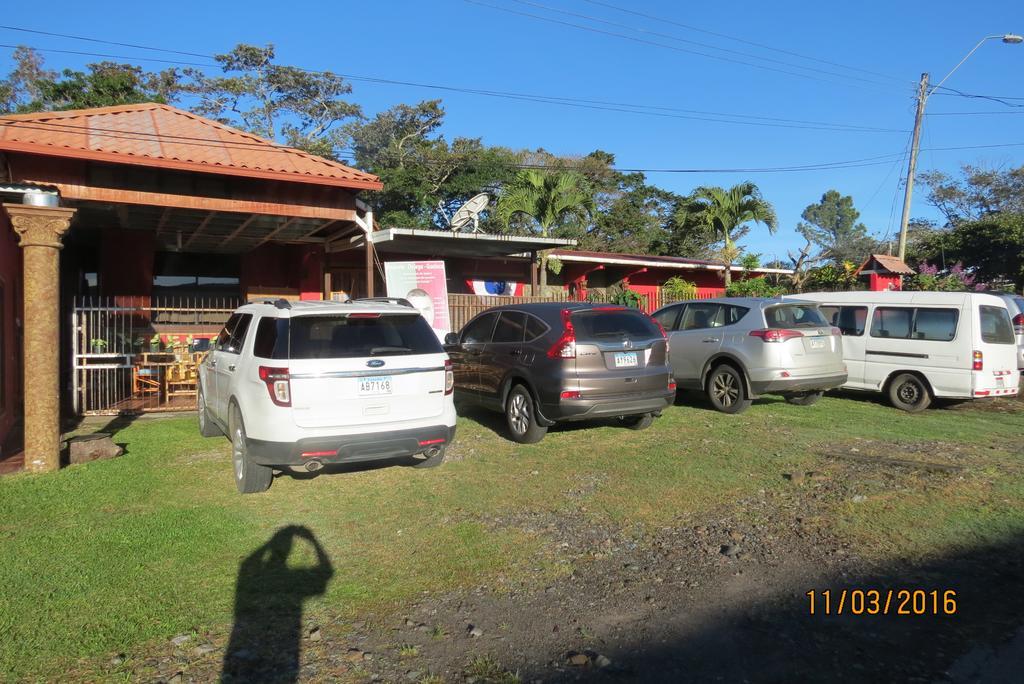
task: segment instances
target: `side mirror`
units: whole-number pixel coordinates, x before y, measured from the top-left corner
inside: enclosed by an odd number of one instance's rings
[[[445,346],[456,346],[460,343],[460,339],[458,333],[450,332],[445,335],[443,342]]]

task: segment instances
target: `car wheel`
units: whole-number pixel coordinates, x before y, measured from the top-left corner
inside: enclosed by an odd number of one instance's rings
[[[237,488],[241,494],[264,492],[271,486],[273,475],[272,468],[254,463],[248,455],[246,432],[240,411],[236,405],[232,405],[230,410],[229,429],[231,442],[233,471]]]
[[[624,427],[635,430],[643,430],[648,428],[654,423],[654,417],[652,413],[639,414],[641,415],[625,416],[618,417],[619,423]]]
[[[739,413],[749,408],[751,401],[746,395],[742,374],[730,365],[722,364],[713,369],[707,380],[707,395],[713,407],[720,412],[731,414]]]
[[[822,397],[825,392],[819,391],[814,392],[809,392],[789,394],[784,397],[787,403],[800,406],[809,406],[818,402]]]
[[[444,462],[446,454],[446,447],[441,447],[437,453],[432,456],[420,457],[414,457],[414,462],[412,463],[412,467],[417,468],[431,468],[439,466]]]
[[[924,410],[931,404],[932,398],[926,383],[918,376],[909,373],[905,373],[895,377],[889,384],[889,398],[894,407],[909,412],[919,412]]]
[[[209,408],[206,403],[204,390],[202,384],[200,383],[197,390],[197,410],[200,435],[206,437],[213,437],[222,435],[223,433],[215,424],[211,419]]]
[[[547,428],[537,423],[533,400],[528,390],[522,385],[516,385],[511,390],[506,401],[506,420],[512,438],[515,442],[526,444],[535,443],[541,440],[547,432]]]

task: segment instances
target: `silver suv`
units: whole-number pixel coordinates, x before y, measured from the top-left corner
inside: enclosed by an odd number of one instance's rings
[[[990,292],[994,295],[1003,299],[1007,306],[1012,322],[1014,329],[1017,347],[1017,364],[1019,369],[1024,370],[1024,295],[1019,294],[996,292]]]
[[[720,298],[711,300],[698,300],[670,305],[655,312],[652,317],[668,332],[671,364],[678,387],[705,392],[714,408],[725,413],[738,413],[748,408],[752,400],[761,394],[780,394],[791,404],[808,405],[816,403],[825,391],[842,385],[847,380],[847,370],[843,359],[841,332],[830,325],[818,309],[818,304],[791,299]]]

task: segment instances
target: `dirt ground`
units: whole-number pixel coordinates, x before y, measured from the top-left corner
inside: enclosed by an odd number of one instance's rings
[[[510,526],[543,533],[551,548],[574,572],[546,586],[502,583],[444,595],[425,595],[415,604],[355,621],[305,619],[298,676],[301,681],[483,682],[874,681],[1017,681],[1024,657],[1023,539],[917,563],[894,560],[883,565],[859,555],[836,537],[825,512],[838,501],[858,501],[854,483],[874,478],[891,487],[925,487],[961,476],[958,451],[919,445],[911,457],[927,465],[879,462],[873,457],[892,453],[889,445],[870,442],[833,453],[819,472],[779,473],[788,486],[733,503],[700,519],[648,531],[597,526],[584,514],[489,519],[494,529]],[[136,678],[171,682],[216,680],[226,664],[224,681],[279,680],[282,667],[271,631],[249,646],[226,655],[215,635],[197,635],[133,667]],[[951,615],[835,615],[809,614],[808,590],[846,589],[956,590],[957,611]],[[944,458],[928,458],[939,450]]]

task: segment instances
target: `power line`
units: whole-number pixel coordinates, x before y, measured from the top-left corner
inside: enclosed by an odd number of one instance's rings
[[[733,50],[682,38],[669,34],[649,30],[580,13],[553,7],[529,0],[510,0],[514,3],[538,8],[543,10],[629,30],[713,50],[715,50],[756,60],[761,60],[790,67],[843,78],[847,78],[873,84],[887,86],[891,84],[881,83],[875,80],[802,65],[750,53]]]
[[[551,104],[602,111],[610,111],[662,117],[742,125],[844,132],[901,133],[906,130],[838,123],[791,119],[688,109],[580,98],[573,98],[471,88],[398,80],[352,74],[336,73],[335,75],[357,82],[414,87],[546,104]],[[151,61],[167,64],[220,69],[220,65],[158,58],[79,51],[29,46],[40,52],[77,55],[136,61]],[[303,72],[317,74],[334,73],[294,67]],[[19,46],[0,44],[0,48],[14,48]],[[157,50],[162,48],[143,48]],[[714,117],[733,117],[728,119]]]
[[[54,128],[61,132],[83,131],[95,137],[140,142],[166,142],[184,145],[205,146],[210,142],[229,149],[259,149],[284,153],[307,153],[282,145],[270,143],[271,149],[267,150],[267,143],[234,141],[178,135],[167,135],[138,131],[128,131],[45,121],[28,121],[0,116],[0,125],[15,129],[43,131],[52,133]],[[783,167],[692,168],[688,169],[656,168],[614,168],[614,170],[626,173],[707,173],[774,172],[816,170],[835,168],[849,168],[884,159],[881,163],[890,163],[892,154],[869,158]],[[515,163],[504,165],[510,168],[549,170],[562,169],[573,165]],[[358,151],[350,147],[340,148],[341,153],[356,155]]]
[[[1002,110],[990,110],[988,111],[958,112],[948,112],[926,113],[925,116],[959,116],[982,115],[1019,115],[1024,114],[1024,111]]]
[[[12,128],[52,132],[54,126],[61,130],[74,129],[87,131],[93,136],[136,141],[167,141],[185,145],[204,146],[208,143],[214,142],[229,148],[249,149],[256,147],[267,150],[267,143],[226,142],[222,140],[187,136],[157,134],[139,131],[134,132],[44,121],[29,121],[0,117],[0,125]],[[613,167],[613,170],[625,173],[668,173],[679,174],[702,173],[769,173],[854,168],[892,163],[894,157],[898,158],[905,153],[897,153],[857,159],[789,166],[769,167],[699,168],[627,168]],[[998,148],[1024,146],[1023,142],[965,146],[922,148],[929,151],[942,151]],[[499,164],[508,168],[550,170],[572,168],[573,164],[541,164],[515,163],[511,164]],[[271,142],[271,149],[278,152],[310,154]],[[355,155],[358,151],[350,147],[340,148],[341,153]]]
[[[912,83],[906,79],[857,67],[850,66],[783,49],[718,32],[708,30],[674,20],[649,14],[598,0],[582,0],[593,5],[605,7],[613,10],[680,27],[689,30],[730,40],[755,47],[836,67],[889,79],[905,84]]]
[[[935,89],[950,92],[933,92],[932,95],[949,96],[954,96],[972,99],[981,99],[996,102],[1012,108],[1024,108],[1024,103],[1018,104],[1010,100],[1020,101],[1024,100],[1024,97],[997,96],[973,94],[968,93],[944,86],[939,86]]]
[[[822,82],[869,90],[892,95],[892,91],[882,91],[851,83],[845,83],[822,78],[808,74],[804,74],[736,59],[666,44],[612,31],[597,28],[491,4],[477,0],[462,0],[467,3],[537,20],[569,27],[594,33],[616,37],[638,43],[664,48],[678,52],[697,55],[717,60],[744,65],[759,69],[781,73]]]
[[[197,57],[208,57],[207,55],[196,53],[161,48],[157,48],[144,45],[111,41],[73,35],[6,25],[0,25],[0,29],[56,37],[92,42],[111,45],[157,51],[166,53]]]

